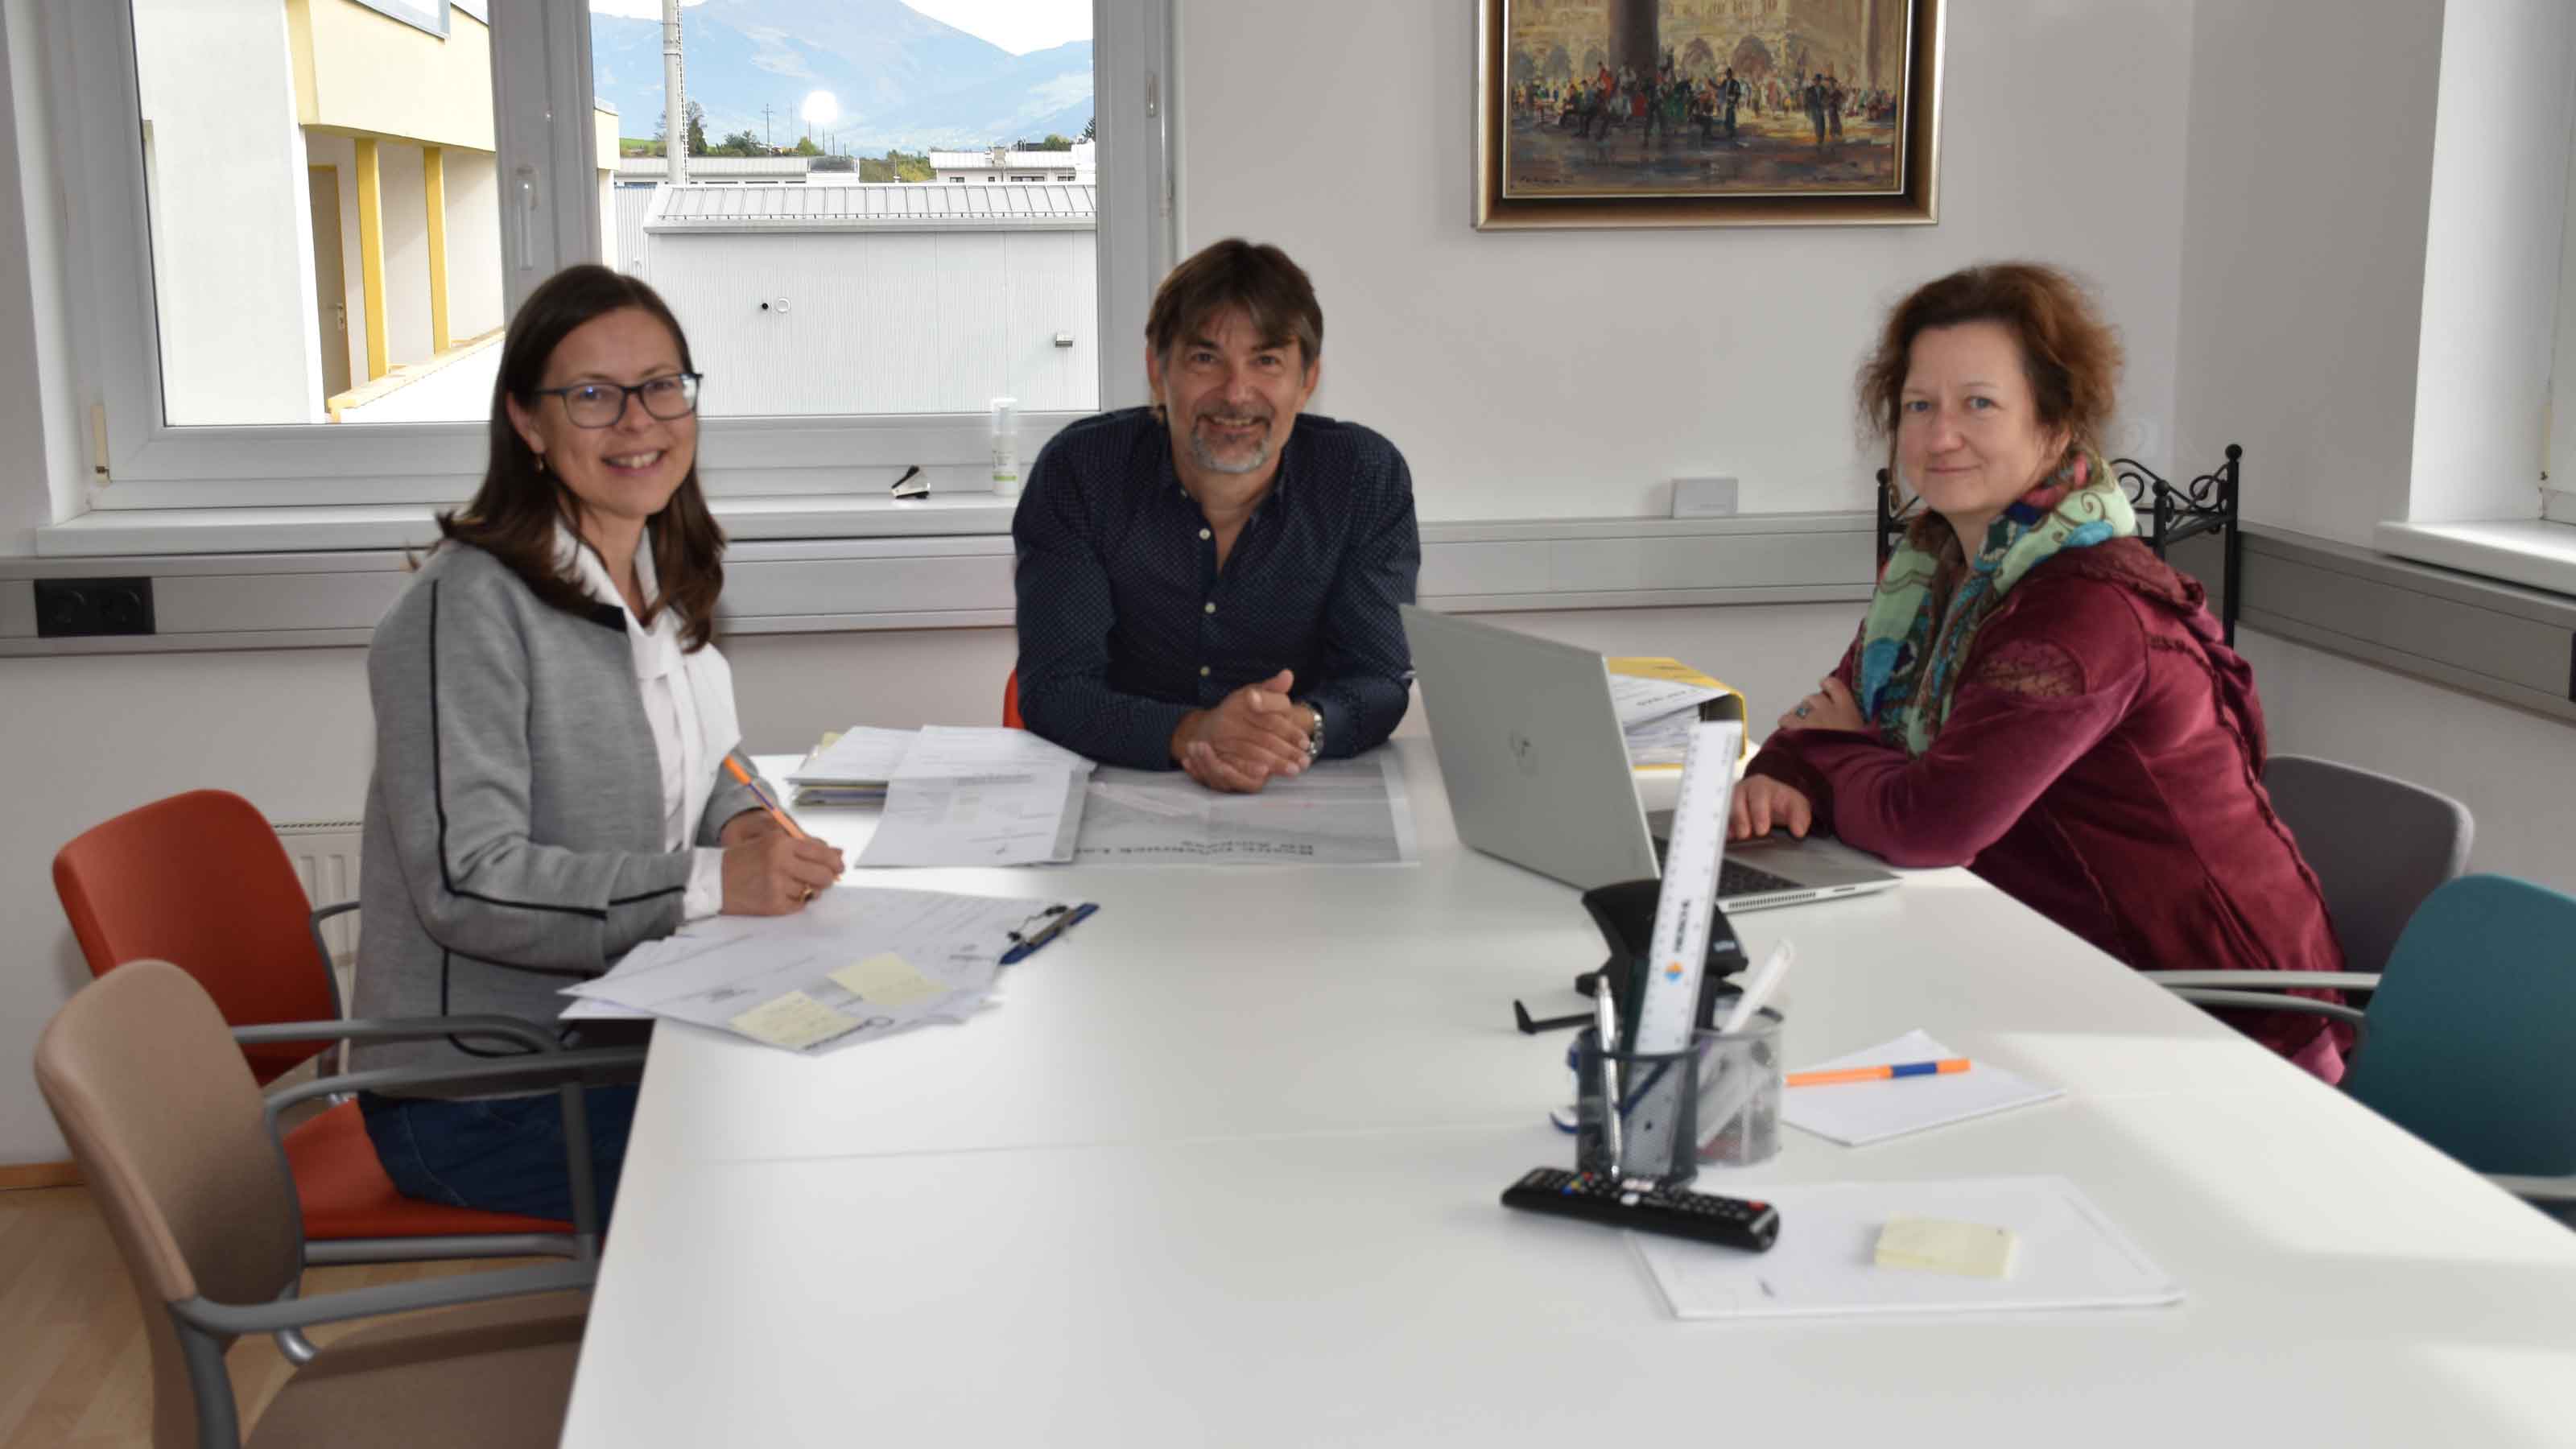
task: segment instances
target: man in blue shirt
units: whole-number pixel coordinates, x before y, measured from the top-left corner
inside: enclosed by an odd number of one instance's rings
[[[1414,598],[1420,553],[1407,466],[1393,445],[1371,430],[1302,412],[1320,379],[1321,312],[1306,274],[1278,248],[1229,238],[1188,259],[1163,282],[1148,316],[1146,365],[1155,405],[1098,415],[1063,429],[1037,457],[1015,516],[1019,710],[1030,730],[1104,764],[1182,769],[1210,788],[1251,793],[1319,758],[1351,756],[1381,743],[1404,715],[1412,671],[1397,606]]]

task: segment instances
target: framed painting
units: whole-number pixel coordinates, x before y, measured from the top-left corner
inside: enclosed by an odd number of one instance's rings
[[[1936,206],[1943,0],[1479,0],[1476,224],[1480,229],[1933,223]]]

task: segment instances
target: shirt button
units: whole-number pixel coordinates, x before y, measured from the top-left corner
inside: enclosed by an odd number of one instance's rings
[[[1209,601],[1204,604],[1203,609],[1206,614],[1213,615],[1216,611],[1216,605],[1213,601]]]
[[[1198,537],[1203,540],[1209,540],[1212,536],[1212,530],[1202,527],[1198,533]]]
[[[1204,678],[1210,676],[1211,672],[1210,667],[1202,665],[1198,671],[1199,675]]]

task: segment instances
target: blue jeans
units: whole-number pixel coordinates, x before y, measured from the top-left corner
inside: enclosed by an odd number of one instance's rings
[[[449,1205],[570,1221],[572,1210],[564,1129],[558,1094],[548,1093],[476,1100],[410,1099],[361,1093],[361,1109],[371,1141],[388,1176],[404,1196]],[[632,1084],[586,1088],[589,1137],[601,1226],[605,1227],[615,1195],[639,1090]]]

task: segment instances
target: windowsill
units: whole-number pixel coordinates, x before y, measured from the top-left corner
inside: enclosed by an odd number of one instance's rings
[[[2384,553],[2576,598],[2576,525],[2543,519],[2441,523],[2381,522],[2375,530],[2374,543]]]
[[[37,558],[62,559],[375,551],[427,547],[438,538],[432,504],[97,510],[35,531]],[[816,494],[716,498],[710,506],[731,541],[837,540],[1008,535],[1016,501],[987,492],[963,491],[898,501],[889,497]],[[1682,520],[1656,517],[1422,522],[1426,543],[1502,544],[1584,539],[1670,539],[1710,536],[1863,532],[1868,526],[1866,513],[1756,513]]]
[[[97,510],[36,531],[37,555],[50,558],[374,550],[423,547],[436,541],[435,508],[427,505],[355,505],[322,507]],[[911,500],[821,495],[716,499],[710,506],[730,538],[737,540],[985,535],[1007,534],[1015,502],[987,492],[961,492]]]

